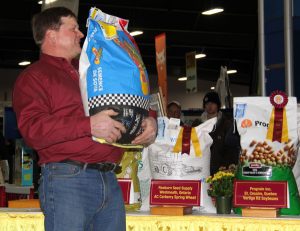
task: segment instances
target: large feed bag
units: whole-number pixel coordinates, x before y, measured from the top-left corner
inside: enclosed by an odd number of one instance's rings
[[[187,139],[188,143],[184,143],[186,138],[184,134],[186,128],[172,123],[172,120],[165,117],[158,117],[158,134],[154,143],[143,149],[142,155],[142,159],[139,163],[138,173],[142,202],[141,210],[146,211],[150,210],[150,206],[149,202],[150,198],[150,184],[152,179],[161,180],[197,180],[201,181],[201,205],[197,209],[203,212],[215,212],[215,209],[210,198],[207,193],[209,185],[204,181],[210,175],[210,156],[211,158],[210,148],[213,142],[212,138],[209,134],[215,126],[217,119],[213,118],[203,123],[196,127],[191,128],[189,139]],[[189,146],[188,150],[184,150],[185,145]]]
[[[123,123],[127,131],[115,145],[130,146],[131,141],[142,132],[141,125],[144,118],[148,116],[149,102],[149,88],[148,75],[139,50],[133,38],[127,31],[128,21],[114,16],[109,15],[96,8],[91,8],[87,22],[88,26],[88,30],[81,54],[79,64],[80,82],[80,86],[85,112],[87,116],[93,115],[103,110],[112,109],[120,113],[114,118]],[[106,142],[103,140],[93,138],[100,142]]]
[[[275,93],[273,97],[238,97],[234,98],[234,116],[241,139],[241,153],[236,177],[240,180],[255,181],[287,181],[288,185],[288,193],[289,201],[288,208],[279,208],[279,214],[284,215],[300,215],[300,196],[292,169],[297,159],[298,142],[297,123],[297,102],[296,97],[285,97],[280,94]],[[279,110],[273,105],[273,101],[278,101]],[[241,213],[241,208],[235,208],[235,212]]]

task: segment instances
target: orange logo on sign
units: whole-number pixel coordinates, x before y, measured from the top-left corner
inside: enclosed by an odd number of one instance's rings
[[[251,127],[252,125],[252,121],[248,119],[246,119],[242,121],[241,126],[243,128]]]

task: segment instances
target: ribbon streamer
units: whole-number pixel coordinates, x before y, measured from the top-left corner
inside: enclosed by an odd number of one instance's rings
[[[281,109],[279,109],[273,108],[269,123],[269,125],[266,138],[269,140],[273,141],[284,142],[288,142],[288,128],[287,121],[286,110],[285,108]]]
[[[189,127],[185,126],[186,127],[181,127],[176,143],[173,149],[173,152],[176,153],[184,153],[189,155],[190,153],[190,142],[192,142],[192,143],[196,157],[201,157],[202,155],[202,153],[200,143],[197,134],[196,129],[194,128]]]

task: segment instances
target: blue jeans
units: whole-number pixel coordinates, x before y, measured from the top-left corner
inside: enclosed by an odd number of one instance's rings
[[[43,166],[41,170],[42,174],[39,187],[39,197],[42,209],[45,216],[45,231],[126,231],[124,201],[114,172],[102,172],[92,169],[82,169],[76,166],[64,163],[50,163]]]

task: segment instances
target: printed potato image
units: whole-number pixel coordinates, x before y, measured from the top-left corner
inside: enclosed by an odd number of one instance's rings
[[[247,162],[256,162],[273,166],[280,166],[278,165],[287,166],[294,166],[294,165],[296,161],[296,148],[295,148],[293,143],[285,143],[284,147],[278,151],[276,153],[273,149],[272,146],[268,144],[268,141],[260,142],[255,141],[257,140],[252,140],[250,144],[248,149],[242,149],[242,154],[241,152],[240,160],[241,164],[245,164]]]

